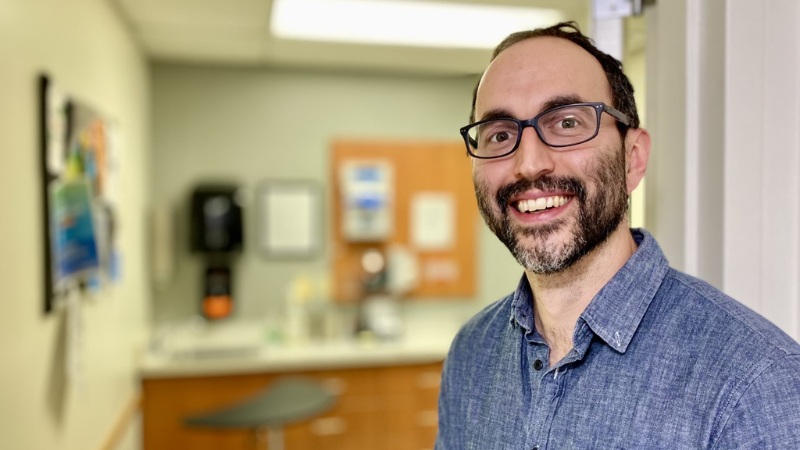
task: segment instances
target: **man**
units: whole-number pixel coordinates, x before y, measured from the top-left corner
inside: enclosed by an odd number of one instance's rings
[[[654,238],[645,231],[627,228],[627,198],[643,178],[650,150],[650,135],[639,127],[632,87],[615,59],[597,50],[572,22],[512,35],[499,45],[475,92],[471,123],[461,130],[473,162],[473,178],[480,211],[486,223],[526,270],[515,292],[483,310],[460,330],[446,359],[441,389],[436,450],[495,449],[800,449],[800,346],[772,324],[705,283],[670,268]]]

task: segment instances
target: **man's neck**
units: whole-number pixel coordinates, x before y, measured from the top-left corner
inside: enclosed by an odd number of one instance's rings
[[[565,271],[549,275],[540,275],[525,271],[534,297],[533,308],[536,328],[550,347],[550,362],[551,366],[563,358],[573,347],[572,337],[575,325],[580,315],[595,296],[619,270],[636,250],[637,246],[628,229],[625,220],[606,241]]]

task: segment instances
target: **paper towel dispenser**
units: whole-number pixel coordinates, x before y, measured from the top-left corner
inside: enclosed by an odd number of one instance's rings
[[[191,248],[193,252],[217,253],[241,252],[243,237],[243,225],[241,205],[238,199],[239,187],[232,185],[202,185],[195,188],[192,194],[191,207]]]

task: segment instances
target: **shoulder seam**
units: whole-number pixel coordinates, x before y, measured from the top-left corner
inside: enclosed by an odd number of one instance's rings
[[[715,450],[720,439],[718,439],[722,432],[726,427],[736,409],[744,396],[755,383],[757,381],[767,372],[767,370],[779,363],[793,357],[800,356],[800,354],[790,353],[786,353],[781,357],[773,360],[768,364],[758,370],[757,366],[747,375],[749,376],[755,373],[755,374],[736,398],[723,422],[712,428],[712,437],[716,439],[710,450]],[[723,408],[727,409],[731,402],[734,393],[732,389]]]
[[[759,337],[761,341],[769,345],[769,346],[783,355],[791,355],[795,354],[784,348],[773,343],[768,339],[759,331],[754,329],[739,317],[710,299],[706,294],[697,289],[698,288],[689,284],[669,272],[677,271],[672,269],[665,275],[685,287],[691,290],[705,301],[711,303],[719,311],[732,318],[744,327],[750,332]],[[723,295],[729,298],[723,291],[718,291]],[[754,310],[753,313],[758,314]],[[732,297],[731,300],[735,301]]]

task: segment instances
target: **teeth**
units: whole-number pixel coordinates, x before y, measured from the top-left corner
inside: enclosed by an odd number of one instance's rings
[[[533,212],[542,210],[549,208],[562,206],[568,202],[568,198],[561,196],[554,196],[550,197],[543,197],[535,200],[531,199],[527,200],[521,200],[517,202],[517,209],[521,212]]]

